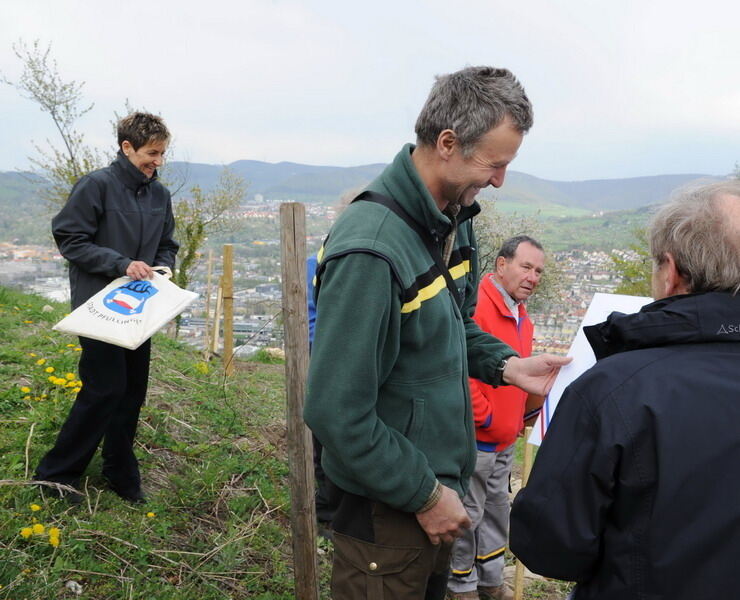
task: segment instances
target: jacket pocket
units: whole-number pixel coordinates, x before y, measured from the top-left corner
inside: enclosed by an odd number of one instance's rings
[[[420,439],[424,426],[426,403],[424,399],[418,398],[414,398],[412,401],[412,413],[408,428],[405,435],[410,441],[417,441]]]
[[[332,574],[332,597],[336,600],[348,600],[362,598],[369,600],[390,600],[403,597],[403,593],[417,586],[423,573],[423,567],[418,560],[422,552],[421,547],[397,547],[380,545],[335,532],[334,537],[334,568]]]

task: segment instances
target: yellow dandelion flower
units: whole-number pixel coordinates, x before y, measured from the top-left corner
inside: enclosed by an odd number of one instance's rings
[[[46,363],[46,359],[42,358],[41,358],[36,361],[37,366],[38,365],[42,365]]]
[[[34,322],[31,320],[24,320],[23,323],[26,324],[31,324]]]
[[[20,530],[20,534],[24,539],[28,539],[32,534],[33,532],[31,527],[25,527]]]
[[[21,388],[20,386],[20,391],[27,394],[28,393],[31,391],[29,387],[27,386],[22,386]]]
[[[75,346],[75,344],[69,343],[65,346],[69,348],[74,348]]]
[[[65,374],[65,378],[68,380],[74,380],[76,376],[75,375],[74,373],[69,372]]]
[[[39,523],[35,523],[32,527],[33,533],[36,534],[40,535],[44,533],[45,529],[44,525]]]
[[[66,388],[67,387],[76,387],[76,382],[74,381],[65,381]]]
[[[208,365],[202,362],[199,362],[194,365],[195,369],[201,374],[203,375],[207,375],[209,371],[209,369]]]
[[[54,367],[50,366],[49,366],[45,368],[45,372],[49,373],[53,373],[55,371]]]
[[[80,387],[76,387],[72,389],[72,392],[77,393],[78,393],[82,390],[81,389]]]
[[[49,543],[55,548],[59,546],[60,540],[60,529],[56,527],[51,527],[49,530]]]
[[[54,376],[50,376],[46,379],[50,382],[53,383],[55,383],[57,378]]]
[[[36,353],[30,352],[29,355],[31,357],[36,357],[37,355]]]
[[[82,348],[80,347],[75,347],[74,350],[76,352],[81,352]]]
[[[37,505],[39,504],[32,503],[29,507],[31,511],[35,512],[41,510],[41,506]]]
[[[29,395],[23,397],[23,400],[26,401],[31,399],[31,396],[27,396]]]
[[[157,515],[153,512],[148,512],[146,515],[146,517],[151,518],[153,518]]]

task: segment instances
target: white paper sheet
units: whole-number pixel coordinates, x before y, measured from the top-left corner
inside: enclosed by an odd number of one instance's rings
[[[550,392],[546,398],[541,412],[534,426],[528,442],[535,445],[540,445],[554,414],[557,405],[566,387],[584,372],[595,364],[595,357],[583,331],[583,327],[600,323],[606,320],[611,313],[616,311],[627,314],[637,313],[644,305],[654,302],[652,298],[602,293],[595,293],[571,346],[568,352],[568,356],[572,357],[573,361],[561,369]]]

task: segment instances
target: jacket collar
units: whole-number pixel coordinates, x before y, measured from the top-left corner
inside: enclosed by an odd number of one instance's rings
[[[481,281],[480,291],[486,294],[486,295],[496,307],[499,312],[502,316],[514,317],[506,302],[501,292],[496,285],[492,277],[492,272],[484,275]],[[529,317],[528,316],[525,302],[518,303],[519,311],[519,319],[522,320]]]
[[[438,208],[434,199],[419,175],[411,159],[411,155],[416,146],[412,144],[406,144],[380,176],[383,184],[391,195],[419,224],[430,232],[434,238],[441,239],[447,236],[452,226],[451,219]],[[480,206],[476,203],[469,207],[462,207],[457,217],[457,224],[471,218],[480,212]]]
[[[117,175],[128,189],[138,190],[141,187],[150,184],[158,178],[158,173],[156,169],[154,174],[151,178],[147,178],[140,170],[138,170],[119,148],[116,157],[111,166]]]
[[[740,342],[740,295],[734,296],[728,292],[709,292],[668,297],[644,306],[638,313],[627,315],[617,312],[612,313],[604,323],[584,328],[584,332],[595,353],[596,358],[600,359],[620,352],[637,349],[680,344],[722,342]]]

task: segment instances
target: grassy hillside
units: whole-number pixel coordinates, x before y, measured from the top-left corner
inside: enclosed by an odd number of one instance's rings
[[[5,340],[0,349],[0,375],[4,384],[0,393],[0,542],[0,598],[46,599],[75,596],[63,590],[67,580],[81,584],[84,598],[181,600],[237,598],[282,599],[293,598],[284,420],[283,365],[242,363],[235,375],[226,382],[217,367],[203,363],[195,351],[158,335],[153,346],[152,371],[149,397],[142,414],[136,448],[149,501],[144,507],[128,505],[104,487],[97,456],[85,479],[86,504],[74,509],[27,484],[27,480],[44,451],[50,447],[73,399],[77,378],[78,347],[75,339],[49,330],[66,309],[56,304],[44,313],[45,300],[0,288],[0,325]],[[20,531],[34,526],[45,531],[25,539]],[[52,527],[60,529],[57,548],[48,533]]]
[[[564,251],[576,249],[583,250],[600,250],[609,252],[613,249],[625,249],[636,243],[635,230],[639,228],[646,228],[653,207],[643,207],[632,210],[607,212],[597,216],[574,216],[550,219],[541,219],[542,227],[541,242],[549,249],[553,251]]]
[[[141,507],[127,504],[106,488],[100,474],[100,460],[96,456],[84,479],[85,503],[74,508],[30,485],[28,479],[43,453],[50,447],[67,413],[79,384],[76,368],[80,351],[75,339],[50,330],[66,311],[66,306],[0,287],[0,325],[4,339],[0,354],[0,474],[0,599],[46,600],[81,597],[89,600],[289,600],[293,595],[285,439],[283,365],[241,361],[234,376],[225,381],[218,363],[205,364],[197,351],[159,335],[154,340],[149,398],[142,412],[136,446],[149,502]],[[563,597],[567,585],[539,580],[528,583],[525,599],[555,600]],[[330,542],[318,541],[322,600],[329,599]],[[80,585],[81,596],[70,589]]]

